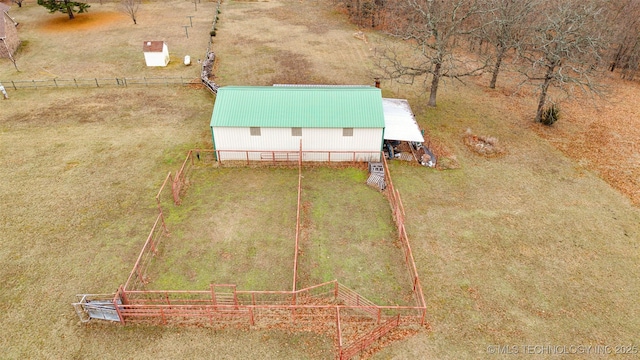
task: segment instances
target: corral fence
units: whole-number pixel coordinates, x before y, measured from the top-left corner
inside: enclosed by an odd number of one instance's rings
[[[178,291],[126,290],[121,286],[110,302],[97,296],[85,296],[91,309],[99,305],[102,309],[109,308],[112,317],[104,319],[119,321],[123,324],[130,323],[144,323],[157,325],[178,324],[206,325],[214,327],[238,326],[242,327],[313,331],[334,337],[336,346],[336,358],[348,359],[367,349],[376,341],[386,334],[404,324],[416,323],[421,317],[421,309],[409,306],[378,306],[334,280],[322,284],[294,291],[238,291],[233,284],[212,284],[209,291]],[[82,306],[79,302],[74,306]],[[107,316],[100,312],[100,316]]]
[[[395,187],[393,183],[386,159],[383,156],[384,171],[387,185],[383,192],[388,199],[392,209],[392,214],[398,230],[399,243],[401,243],[404,255],[405,264],[410,275],[412,284],[412,289],[415,300],[420,307],[426,307],[423,290],[419,278],[414,258],[405,227],[405,211],[399,191]]]
[[[382,156],[381,152],[377,151],[317,151],[307,150],[301,151],[283,150],[279,151],[267,150],[215,150],[215,158],[221,166],[227,165],[236,166],[240,166],[287,165],[291,166],[296,165],[300,161],[308,165],[328,165],[333,164],[348,165],[365,164],[372,161],[379,162]]]
[[[146,290],[146,284],[151,280],[147,270],[161,250],[163,240],[170,236],[165,220],[173,208],[181,204],[189,186],[189,179],[194,169],[222,166],[218,153],[213,150],[194,149],[189,151],[177,172],[167,174],[156,196],[158,215],[125,284],[113,295],[78,295],[77,301],[73,305],[81,320],[99,319],[117,321],[121,323],[184,324],[195,324],[213,326],[240,326],[260,328],[277,328],[320,332],[334,336],[336,347],[336,358],[347,359],[365,351],[377,340],[399,326],[413,324],[425,325],[426,304],[406,231],[404,227],[405,215],[399,192],[394,187],[386,161],[381,153],[361,152],[363,157],[358,156],[358,152],[309,152],[302,151],[295,152],[255,151],[244,151],[245,160],[224,162],[226,166],[236,165],[281,166],[298,167],[298,207],[296,223],[296,255],[300,231],[301,183],[303,166],[313,166],[326,163],[321,161],[302,162],[306,158],[317,159],[318,153],[323,154],[330,165],[366,167],[366,160],[371,159],[379,161],[382,156],[387,187],[382,191],[389,201],[404,254],[404,259],[412,285],[416,306],[379,306],[336,280],[302,289],[296,289],[297,257],[294,258],[294,283],[291,291],[239,291],[234,284],[211,284],[208,291],[180,291]],[[260,161],[250,159],[254,153],[271,154]],[[348,153],[348,159],[338,160],[344,153]]]
[[[174,77],[146,77],[138,78],[116,77],[114,78],[83,78],[63,79],[29,80],[6,80],[0,81],[7,88],[15,90],[26,89],[68,88],[97,88],[118,87],[141,86],[165,86],[180,85],[184,86],[191,85],[201,85],[201,81],[196,78]]]

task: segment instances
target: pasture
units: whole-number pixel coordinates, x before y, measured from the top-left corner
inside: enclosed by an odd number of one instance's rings
[[[162,243],[160,252],[148,272],[150,280],[145,289],[166,290],[207,290],[210,284],[236,284],[239,290],[290,290],[293,277],[298,170],[289,168],[216,168],[204,167],[191,171],[187,193],[180,207],[168,207],[166,221],[170,236]],[[388,202],[380,192],[366,185],[366,170],[351,168],[313,168],[303,168],[301,224],[301,237],[299,247],[297,288],[306,288],[336,279],[342,284],[380,305],[414,305],[410,278],[407,273]]]
[[[392,162],[391,170],[406,207],[407,228],[426,297],[428,329],[382,349],[373,358],[473,359],[488,356],[488,345],[639,345],[640,307],[635,299],[640,290],[639,212],[627,194],[613,188],[597,167],[615,161],[593,161],[593,154],[574,152],[575,144],[588,143],[589,125],[597,122],[607,141],[599,144],[613,155],[623,148],[633,156],[634,146],[625,146],[626,134],[606,129],[607,111],[620,112],[640,93],[636,84],[615,83],[624,90],[584,122],[576,109],[552,128],[539,130],[530,120],[531,100],[505,96],[509,89],[490,91],[478,84],[441,86],[438,109],[424,108],[425,97],[414,89],[383,81],[384,96],[409,98],[421,126],[458,158],[460,169],[441,171]],[[325,359],[333,356],[333,339],[312,334],[191,328],[81,324],[70,305],[76,293],[111,293],[125,280],[156,214],[154,197],[167,172],[175,170],[188,148],[211,147],[208,125],[214,99],[206,90],[183,87],[132,87],[105,89],[60,89],[9,91],[10,99],[0,101],[0,163],[4,174],[0,187],[0,305],[3,329],[0,339],[3,358],[206,358]],[[0,60],[0,81],[26,79],[117,76],[199,76],[199,67],[181,65],[182,54],[205,54],[214,3],[202,2],[195,13],[191,1],[143,2],[138,26],[116,11],[116,3],[93,4],[87,17],[111,16],[120,19],[101,24],[98,32],[87,28],[53,33],[45,24],[69,25],[64,14],[50,14],[32,2],[10,12],[21,23],[20,38],[28,42],[17,56],[19,73],[8,60]],[[358,28],[347,23],[341,12],[313,1],[276,0],[264,2],[224,1],[213,49],[218,53],[217,82],[223,85],[266,85],[277,82],[371,84],[371,48],[390,39],[368,31],[366,43],[352,35]],[[470,152],[460,140],[467,127],[476,133],[497,136],[508,150],[504,157],[487,159]],[[145,68],[140,44],[153,34],[168,41],[173,60],[168,68]],[[183,35],[188,15],[196,15],[188,42]],[[631,111],[620,117],[636,128],[640,119]],[[637,170],[632,167],[622,167],[623,174]],[[324,278],[320,270],[308,276]],[[304,190],[312,197],[312,184]]]

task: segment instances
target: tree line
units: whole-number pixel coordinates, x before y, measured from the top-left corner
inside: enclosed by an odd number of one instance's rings
[[[442,79],[462,81],[465,77],[487,72],[491,74],[488,87],[495,88],[505,67],[520,74],[522,79],[521,85],[531,85],[537,89],[538,99],[535,121],[546,122],[545,115],[555,107],[549,97],[550,88],[556,88],[570,94],[578,89],[591,93],[600,94],[602,88],[597,81],[604,71],[618,71],[623,78],[632,80],[636,76],[640,62],[640,0],[363,0],[333,0],[346,9],[351,19],[360,26],[370,26],[381,30],[397,39],[395,43],[376,50],[376,67],[381,77],[407,83],[422,81],[429,94],[428,106],[436,106],[438,87]],[[407,44],[412,50],[406,51]]]

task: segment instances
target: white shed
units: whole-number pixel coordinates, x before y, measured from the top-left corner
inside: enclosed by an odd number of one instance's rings
[[[218,89],[210,125],[214,149],[219,160],[298,160],[301,145],[304,161],[380,161],[385,123],[380,89],[366,86],[276,86],[272,87],[246,86],[227,86]]]
[[[167,66],[170,59],[167,45],[162,41],[145,41],[143,44],[143,51],[147,67],[148,66]]]

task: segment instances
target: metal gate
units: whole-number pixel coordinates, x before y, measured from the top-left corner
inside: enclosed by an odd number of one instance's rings
[[[81,321],[86,323],[92,319],[96,319],[120,322],[121,320],[115,304],[123,304],[119,298],[114,301],[115,294],[82,294],[77,296],[78,301],[72,304]]]

